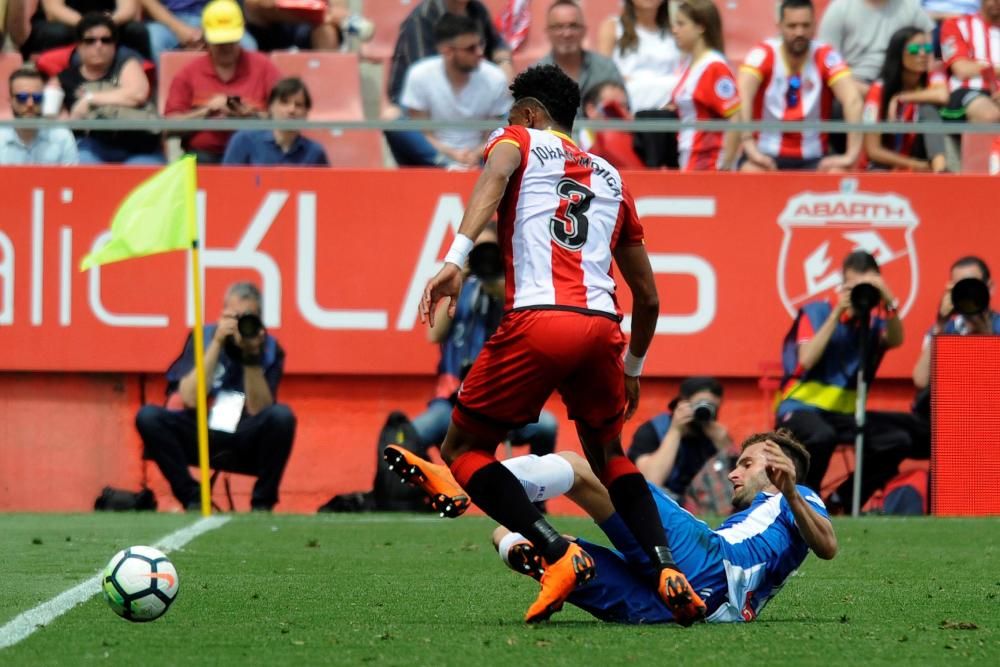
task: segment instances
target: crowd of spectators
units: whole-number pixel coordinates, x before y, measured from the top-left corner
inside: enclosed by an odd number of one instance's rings
[[[820,16],[810,0],[784,0],[777,3],[775,36],[767,35],[738,62],[726,56],[722,15],[714,0],[623,0],[619,16],[590,17],[576,0],[548,0],[544,23],[527,29],[543,31],[551,49],[536,62],[557,65],[578,82],[591,111],[581,106],[580,117],[714,119],[781,121],[816,120],[931,122],[946,121],[1000,122],[1000,0],[831,0]],[[170,118],[264,118],[275,113],[271,92],[282,75],[263,53],[272,50],[342,50],[372,36],[372,24],[352,12],[352,0],[330,0],[313,8],[278,0],[60,0],[7,0],[0,28],[31,69],[35,65],[63,95],[44,93],[62,103],[36,106],[72,118],[155,118],[153,82],[162,53],[174,49],[208,51],[175,75],[160,106]],[[383,119],[502,120],[509,98],[505,87],[514,74],[515,54],[490,12],[503,4],[478,0],[419,0],[399,26],[373,26],[399,33],[384,81]],[[600,132],[581,137],[594,151],[627,168],[845,171],[859,169],[949,172],[959,166],[947,160],[946,135],[918,132],[902,134],[682,131],[677,134]],[[435,132],[388,132],[386,138],[397,165],[471,168],[481,163],[482,135],[476,131],[446,130]],[[106,132],[77,135],[81,162],[152,163],[164,160],[160,135]],[[183,146],[207,162],[221,162],[231,133],[198,132],[182,137]],[[309,154],[308,165],[322,163],[290,135],[275,144],[297,150],[256,151],[257,160],[270,155],[274,164],[298,163],[294,156]],[[21,72],[8,83],[24,86],[35,80]],[[27,150],[21,159],[51,153]],[[524,47],[523,33],[514,39],[510,43]],[[20,103],[13,114],[32,113]]]

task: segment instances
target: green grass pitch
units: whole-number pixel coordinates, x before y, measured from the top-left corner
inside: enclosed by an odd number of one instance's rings
[[[452,520],[404,515],[310,516],[235,515],[229,522],[170,555],[181,577],[179,598],[164,617],[150,624],[133,624],[116,617],[98,595],[0,654],[0,665],[474,665],[754,665],[913,665],[1000,664],[1000,520],[868,518],[836,521],[842,551],[833,562],[810,558],[753,624],[701,625],[687,630],[662,626],[620,626],[601,623],[569,605],[548,624],[527,627],[520,620],[538,585],[505,569],[488,543],[491,522],[478,516]],[[119,547],[152,542],[196,520],[191,516],[162,514],[87,515],[2,515],[0,527],[0,626],[98,571]],[[594,524],[581,519],[555,518],[558,528],[601,541]]]

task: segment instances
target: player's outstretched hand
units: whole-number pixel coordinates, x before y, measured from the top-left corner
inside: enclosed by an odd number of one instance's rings
[[[448,317],[454,317],[459,293],[462,285],[462,272],[458,266],[449,262],[445,262],[442,268],[426,285],[421,301],[419,310],[421,322],[434,326],[436,308],[440,300],[445,297],[449,298],[448,309]]]
[[[626,375],[624,377],[625,382],[626,404],[624,419],[627,421],[634,415],[639,405],[640,395],[639,378]]]
[[[766,472],[770,481],[779,489],[787,499],[796,493],[796,473],[794,464],[791,460],[781,449],[779,445],[770,440],[765,440],[764,453],[766,460]]]

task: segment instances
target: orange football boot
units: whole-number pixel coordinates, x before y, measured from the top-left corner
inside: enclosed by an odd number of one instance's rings
[[[544,573],[544,565],[541,556],[534,547],[532,543],[526,540],[523,540],[511,545],[507,555],[507,565],[516,572],[527,575],[538,581],[540,581]]]
[[[670,610],[676,622],[685,627],[692,625],[696,621],[704,619],[706,611],[706,605],[690,585],[685,576],[677,570],[667,568],[661,571],[658,592]]]
[[[525,619],[528,624],[546,620],[561,609],[565,601],[574,589],[592,579],[596,572],[594,560],[577,543],[571,543],[563,556],[551,564],[545,564],[544,571],[540,579],[542,589],[536,600],[527,611]]]
[[[432,463],[403,448],[390,444],[384,451],[383,457],[387,463],[389,470],[398,475],[404,482],[418,486],[426,493],[433,509],[443,517],[455,518],[464,513],[470,505],[469,497],[459,485],[447,467]]]

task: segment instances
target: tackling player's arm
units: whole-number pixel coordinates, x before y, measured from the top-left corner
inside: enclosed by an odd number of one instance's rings
[[[826,560],[834,558],[838,549],[836,535],[831,522],[816,511],[800,494],[796,485],[796,474],[794,464],[775,442],[767,440],[764,447],[764,454],[767,460],[766,471],[769,479],[781,492],[793,513],[798,530],[809,547],[820,558]]]
[[[428,283],[424,291],[420,307],[421,322],[427,322],[433,327],[435,323],[435,312],[439,301],[446,296],[449,300],[447,310],[449,317],[454,317],[457,299],[462,283],[462,267],[473,243],[496,213],[511,176],[521,164],[521,149],[508,141],[501,141],[491,150],[483,170],[475,185],[464,214],[455,242],[445,259],[445,265]],[[456,249],[459,244],[466,247]]]

